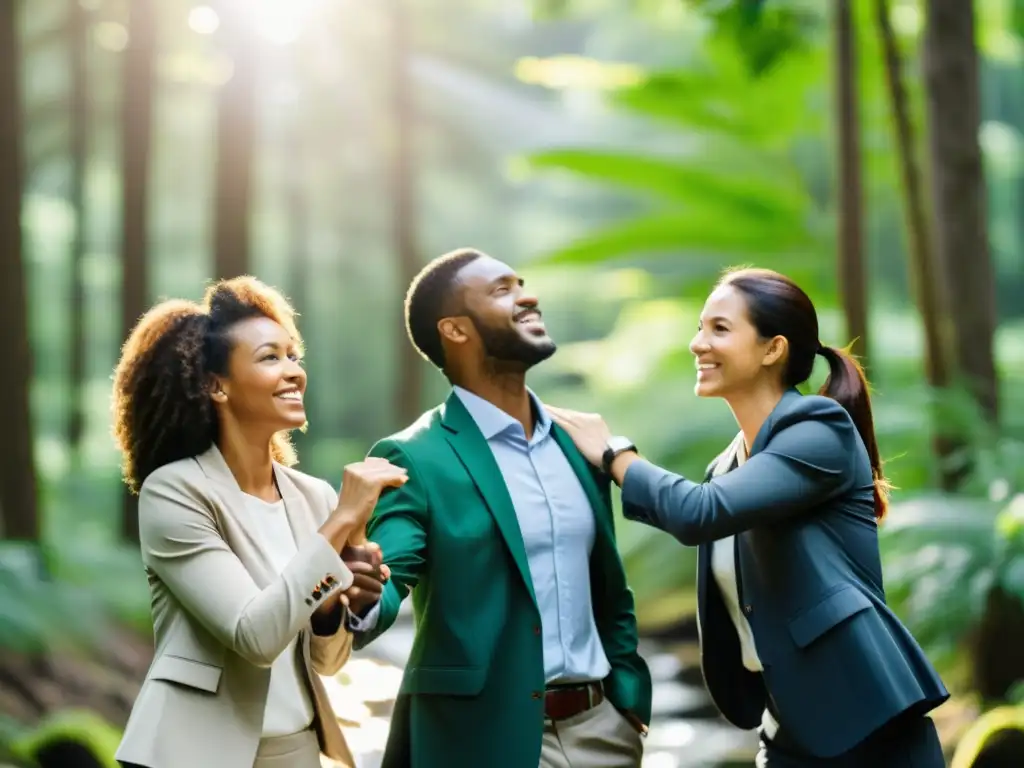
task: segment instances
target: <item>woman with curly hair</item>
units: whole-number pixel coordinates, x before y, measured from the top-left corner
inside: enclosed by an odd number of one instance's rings
[[[114,378],[114,434],[123,457],[125,483],[138,495],[141,552],[150,589],[156,650],[116,757],[123,765],[153,768],[316,768],[321,753],[350,766],[353,761],[318,676],[337,673],[353,648],[345,611],[363,610],[377,599],[387,574],[378,550],[365,543],[365,523],[383,489],[405,483],[406,471],[378,458],[346,466],[340,495],[327,483],[292,469],[297,459],[287,433],[307,423],[303,402],[307,379],[301,364],[302,346],[291,307],[277,292],[248,276],[210,286],[202,304],[176,300],[161,303],[142,317],[125,344]]]

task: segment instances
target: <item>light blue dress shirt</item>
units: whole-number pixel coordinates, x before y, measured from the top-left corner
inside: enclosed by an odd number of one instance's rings
[[[591,681],[604,679],[611,670],[594,621],[590,577],[590,556],[595,536],[595,516],[586,493],[552,433],[552,421],[535,395],[530,393],[538,418],[529,441],[521,424],[489,402],[458,386],[453,389],[468,411],[490,447],[510,494],[524,540],[530,574],[541,616],[544,667],[547,682]],[[377,605],[361,620],[353,615],[348,622],[353,630],[363,631],[374,627],[380,609]]]
[[[522,424],[491,403],[460,387],[453,389],[468,410],[490,447],[508,488],[524,539],[530,573],[541,616],[545,676],[548,682],[563,681],[602,680],[611,670],[595,624],[591,595],[590,556],[595,536],[595,521],[593,509],[580,482],[552,433],[552,421],[537,398],[530,393],[538,417],[529,442]]]

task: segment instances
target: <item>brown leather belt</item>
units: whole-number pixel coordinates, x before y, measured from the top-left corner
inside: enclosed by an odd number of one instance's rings
[[[545,699],[544,712],[546,718],[555,721],[570,718],[595,707],[604,700],[603,687],[600,682],[550,686],[545,691]]]

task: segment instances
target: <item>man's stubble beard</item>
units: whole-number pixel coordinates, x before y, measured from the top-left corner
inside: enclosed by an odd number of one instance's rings
[[[470,317],[474,324],[481,339],[485,354],[496,370],[518,370],[523,372],[548,359],[555,353],[557,346],[552,340],[548,339],[542,344],[532,344],[512,328],[495,329],[488,326],[479,318],[471,313]]]

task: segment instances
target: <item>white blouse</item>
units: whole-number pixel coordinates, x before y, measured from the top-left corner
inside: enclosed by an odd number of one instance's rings
[[[728,613],[737,633],[740,645],[742,662],[747,671],[763,673],[763,667],[757,652],[755,639],[749,622],[744,614],[740,604],[736,565],[736,541],[734,536],[730,536],[714,542],[711,546],[711,568],[714,579],[719,588]],[[735,457],[737,467],[744,463],[747,455],[746,448],[740,433],[717,464],[713,473],[716,477],[730,471]],[[769,739],[774,738],[780,726],[766,708],[762,716],[762,724]]]
[[[262,736],[266,738],[293,734],[308,729],[315,715],[305,675],[306,673],[296,637],[274,661],[271,667],[270,679],[264,715]],[[262,546],[276,570],[280,573],[295,555],[297,550],[283,500],[271,504],[256,497],[246,495],[247,511],[259,533]]]

